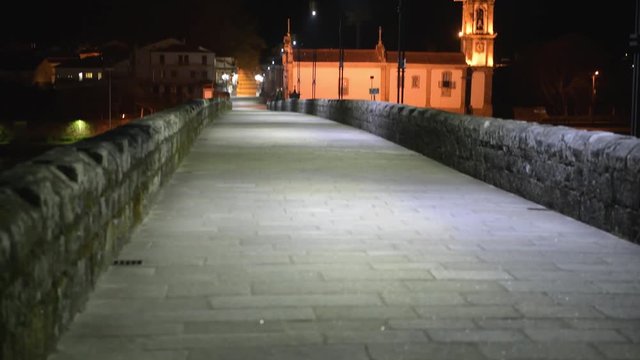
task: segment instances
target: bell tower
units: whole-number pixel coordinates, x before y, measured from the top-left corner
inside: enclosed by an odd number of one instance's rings
[[[484,116],[492,116],[493,112],[492,99],[492,92],[494,57],[494,42],[497,35],[494,31],[494,10],[495,0],[453,0],[462,3],[462,26],[459,35],[461,42],[461,52],[465,55],[465,59],[468,66],[465,76],[464,97],[464,105],[465,113]]]
[[[467,64],[473,67],[494,67],[494,40],[497,35],[494,31],[493,25],[494,19],[494,10],[495,0],[455,0],[463,3],[462,16],[462,27],[459,34],[461,41],[461,50],[465,55]]]

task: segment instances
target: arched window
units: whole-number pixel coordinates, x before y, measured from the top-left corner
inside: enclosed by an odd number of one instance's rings
[[[476,31],[479,32],[484,32],[484,13],[485,15],[484,9],[480,8],[479,7],[476,11],[476,16],[475,20],[476,26]]]

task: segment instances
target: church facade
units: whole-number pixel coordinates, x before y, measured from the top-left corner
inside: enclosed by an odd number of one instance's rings
[[[460,52],[404,52],[405,66],[402,102],[408,105],[435,108],[447,111],[490,116],[492,112],[491,98],[492,94],[493,56],[495,34],[493,28],[494,0],[453,0],[462,2],[462,26],[459,34],[461,45]],[[344,49],[343,55],[342,98],[354,100],[373,100],[399,103],[398,78],[398,51],[387,51],[382,41],[381,29],[376,49]],[[284,38],[282,55],[284,96],[298,96],[302,99],[324,98],[329,99],[339,99],[339,79],[340,49],[301,49],[293,44],[290,28]]]

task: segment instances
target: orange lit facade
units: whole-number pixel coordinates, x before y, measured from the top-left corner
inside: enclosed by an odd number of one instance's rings
[[[468,111],[480,115],[492,115],[491,101],[493,68],[493,46],[496,35],[493,31],[493,10],[495,0],[464,0],[462,4],[462,29],[460,33],[461,52],[406,52],[406,65],[404,87],[404,103],[412,106],[433,108],[460,113]],[[295,91],[303,99],[319,98],[338,99],[339,49],[302,49],[294,46],[290,29],[284,37],[282,54],[284,94],[288,97]],[[343,99],[374,100],[369,89],[374,89],[376,101],[397,102],[397,73],[398,53],[385,50],[380,31],[376,48],[362,50],[344,49],[344,70]]]

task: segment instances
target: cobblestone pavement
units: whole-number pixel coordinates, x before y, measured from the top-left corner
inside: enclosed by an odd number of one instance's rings
[[[422,156],[364,132],[315,117],[247,108],[232,111],[204,131],[187,158],[163,190],[151,212],[121,253],[120,259],[142,259],[141,266],[113,266],[102,276],[85,309],[60,340],[57,351],[48,359],[261,360],[314,359],[348,360],[529,359],[640,359],[640,247],[469,177]]]

